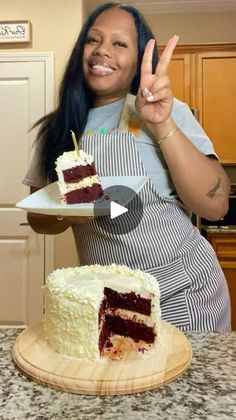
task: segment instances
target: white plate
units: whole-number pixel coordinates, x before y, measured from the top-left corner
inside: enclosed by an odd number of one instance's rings
[[[94,203],[70,204],[62,204],[59,197],[59,190],[56,182],[55,182],[34,193],[17,203],[16,207],[35,213],[52,215],[77,216],[92,216],[94,213]],[[129,176],[125,177],[100,177],[101,183],[103,190],[113,186],[124,186],[133,190],[134,194],[129,196],[129,200],[123,201],[122,205],[127,205],[134,197],[135,193],[138,193],[145,183],[147,179],[146,177],[136,176]],[[104,210],[101,204],[99,206],[99,210],[101,215],[109,214],[107,203],[104,203]]]

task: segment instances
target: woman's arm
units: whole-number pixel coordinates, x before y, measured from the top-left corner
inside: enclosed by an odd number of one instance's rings
[[[28,212],[27,215],[28,222],[32,229],[36,232],[40,234],[44,234],[49,235],[54,234],[58,234],[63,232],[74,224],[78,224],[87,223],[92,217],[66,217],[58,215],[59,216],[41,214]],[[37,191],[39,188],[31,187],[30,192],[31,194]]]
[[[218,220],[225,215],[228,209],[229,181],[220,164],[215,160],[209,158],[199,151],[185,135],[176,125],[171,116],[173,104],[173,96],[169,79],[167,75],[168,69],[174,49],[178,41],[178,37],[175,36],[170,39],[161,56],[157,65],[155,73],[152,72],[152,59],[155,42],[154,40],[150,40],[147,45],[142,59],[140,86],[136,99],[136,107],[141,117],[161,148],[164,157],[171,174],[173,182],[179,196],[183,203],[188,209],[205,218],[211,220]]]
[[[171,174],[178,195],[186,207],[195,213],[209,220],[218,220],[226,214],[228,210],[228,199],[230,188],[230,182],[222,167],[216,159],[207,157],[197,149],[179,128],[175,133],[161,142],[160,147]],[[149,129],[157,140],[163,137],[177,127],[171,118],[163,124],[149,125]]]

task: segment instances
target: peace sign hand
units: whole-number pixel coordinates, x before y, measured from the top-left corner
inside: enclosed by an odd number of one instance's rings
[[[147,44],[144,53],[141,66],[141,75],[139,91],[138,91],[136,99],[136,108],[145,123],[158,124],[162,124],[167,121],[171,114],[173,101],[173,97],[170,85],[170,81],[167,75],[168,68],[172,57],[173,52],[177,44],[179,37],[175,35],[168,42],[159,60],[154,75],[152,72],[152,60],[155,43],[155,39],[151,39]]]

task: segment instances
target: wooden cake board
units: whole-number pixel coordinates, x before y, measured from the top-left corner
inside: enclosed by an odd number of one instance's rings
[[[19,334],[14,344],[12,352],[13,358],[20,371],[33,380],[43,385],[63,391],[80,394],[95,395],[118,395],[135,393],[153,389],[159,387],[176,379],[190,366],[192,357],[192,350],[191,345],[185,335],[179,329],[168,323],[162,320],[161,324],[160,341],[160,345],[154,350],[147,352],[142,355],[130,355],[120,360],[110,360],[103,358],[97,362],[93,363],[60,355],[49,347],[45,339],[42,323],[29,327]]]

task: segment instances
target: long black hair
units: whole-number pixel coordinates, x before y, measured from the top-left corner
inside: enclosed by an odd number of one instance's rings
[[[141,13],[134,7],[117,3],[105,3],[94,10],[90,15],[84,24],[70,56],[60,85],[58,105],[55,111],[47,115],[38,121],[35,126],[41,124],[36,141],[43,141],[41,163],[46,177],[51,183],[57,179],[55,168],[55,159],[65,151],[73,150],[73,144],[71,137],[70,130],[74,131],[78,140],[82,135],[85,128],[89,111],[93,103],[93,94],[86,84],[83,72],[83,54],[88,32],[98,16],[103,12],[114,7],[122,9],[129,13],[133,16],[137,32],[138,58],[137,71],[131,86],[130,93],[136,95],[139,87],[141,63],[145,47],[148,41],[154,37],[152,32]],[[153,56],[153,72],[157,64],[158,58],[157,48],[155,48]]]

